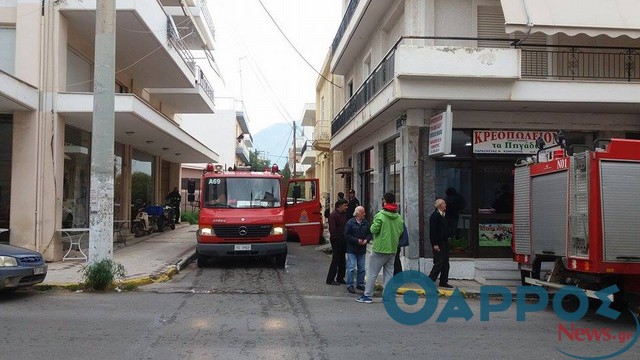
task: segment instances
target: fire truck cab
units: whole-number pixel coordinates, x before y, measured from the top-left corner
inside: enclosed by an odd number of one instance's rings
[[[210,258],[235,257],[274,257],[277,267],[285,267],[287,252],[287,238],[298,237],[301,245],[318,244],[322,234],[322,223],[318,190],[318,179],[294,179],[285,184],[276,165],[262,172],[253,172],[247,167],[237,167],[229,171],[224,170],[221,165],[208,164],[202,176],[200,196],[199,228],[197,232],[197,262],[199,267],[205,266]]]
[[[574,285],[583,289],[589,297],[594,297],[594,291],[617,284],[628,301],[637,306],[640,295],[640,222],[637,217],[640,210],[640,140],[611,139],[605,148],[598,148],[566,156],[564,149],[553,151],[548,161],[537,162],[533,159],[517,164],[514,173],[514,240],[513,244],[514,260],[518,262],[524,283],[558,289],[565,285]],[[547,277],[540,275],[540,264],[544,261],[554,263]]]

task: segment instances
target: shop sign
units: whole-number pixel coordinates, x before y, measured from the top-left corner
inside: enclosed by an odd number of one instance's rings
[[[485,224],[479,224],[479,245],[482,247],[494,247],[511,246],[513,233],[511,223],[489,223]]]
[[[448,105],[446,111],[430,118],[429,123],[429,145],[428,156],[437,156],[451,153],[452,127],[453,119],[450,105]]]
[[[555,144],[554,132],[536,131],[495,130],[475,130],[473,133],[473,153],[492,154],[536,154],[538,150],[536,146],[536,139],[541,136],[546,144]]]

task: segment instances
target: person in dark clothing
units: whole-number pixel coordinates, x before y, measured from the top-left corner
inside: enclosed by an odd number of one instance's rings
[[[329,216],[329,223],[330,241],[332,249],[332,259],[326,279],[326,283],[330,285],[335,285],[346,284],[344,279],[346,268],[345,258],[346,244],[344,237],[344,230],[347,220],[345,211],[346,212],[348,204],[346,200],[342,199],[335,202],[335,209]]]
[[[179,187],[174,187],[172,192],[169,193],[165,199],[174,210],[175,216],[175,222],[176,224],[180,223],[180,215],[181,195],[178,188]]]
[[[354,211],[353,217],[346,222],[344,234],[346,242],[347,264],[347,291],[354,294],[356,289],[364,291],[365,269],[365,262],[366,246],[372,237],[370,230],[370,226],[365,218],[365,209],[361,206],[357,206]],[[354,280],[354,275],[357,265],[357,278]]]
[[[338,192],[338,200],[346,200],[345,198],[345,194],[342,192]]]
[[[394,272],[393,274],[394,276],[403,271],[400,256],[401,248],[404,247],[408,246],[408,231],[405,224],[404,229],[399,241],[398,246],[395,257],[394,266]],[[403,242],[404,239],[404,244]]]
[[[513,194],[510,190],[509,185],[503,184],[501,187],[501,191],[500,195],[496,198],[491,207],[495,209],[496,213],[513,213]]]
[[[439,287],[452,288],[448,283],[449,266],[449,248],[450,230],[449,223],[445,217],[445,213],[447,206],[446,201],[440,198],[435,201],[435,210],[431,215],[429,221],[429,235],[431,244],[433,249],[434,259],[434,264],[429,276],[434,283],[439,275]]]
[[[458,227],[460,211],[464,209],[466,205],[464,197],[459,193],[453,187],[449,187],[446,191],[445,204],[446,202],[447,210],[444,217],[449,221],[450,230],[452,231],[452,235],[456,237],[456,238],[460,237],[460,230]]]
[[[356,207],[360,206],[359,200],[355,197],[355,192],[352,188],[348,193],[348,208],[346,213],[349,220],[350,219],[352,218],[356,215],[354,215]]]

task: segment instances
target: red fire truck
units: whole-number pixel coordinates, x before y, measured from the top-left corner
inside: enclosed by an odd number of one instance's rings
[[[197,233],[197,262],[199,267],[206,266],[208,258],[235,257],[250,257],[273,256],[278,267],[284,267],[287,255],[287,239],[298,238],[301,245],[318,244],[323,230],[318,189],[318,179],[294,179],[285,184],[282,175],[279,174],[277,165],[263,172],[252,172],[249,167],[237,167],[232,171],[225,171],[221,165],[208,164],[201,178],[199,226]]]
[[[565,285],[575,285],[585,290],[588,297],[595,297],[594,291],[616,284],[623,291],[616,294],[617,300],[623,300],[637,308],[640,293],[640,140],[610,139],[606,147],[566,156],[564,150],[555,150],[549,161],[537,162],[531,159],[516,165],[514,176],[514,211],[513,224],[514,240],[513,244],[514,260],[518,262],[524,283],[554,288],[559,288]],[[553,262],[549,275],[541,279],[541,262]]]

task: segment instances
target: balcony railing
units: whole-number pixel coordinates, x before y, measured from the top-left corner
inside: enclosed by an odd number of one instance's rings
[[[305,151],[308,150],[313,150],[313,147],[310,141],[308,139],[304,144],[301,149],[300,157],[304,156]]]
[[[188,48],[180,36],[176,26],[171,16],[167,15],[167,32],[169,45],[174,48],[189,68],[194,75],[196,75],[196,64],[195,59],[192,52]]]
[[[407,36],[399,39],[372,73],[356,91],[332,121],[331,126],[332,137],[357,114],[387,84],[394,78],[394,60],[395,52],[399,44],[405,40],[442,40],[454,42],[459,41],[470,41],[487,40],[506,43],[504,47],[512,47],[521,50],[521,77],[528,78],[615,81],[622,81],[633,82],[640,81],[640,48],[553,45],[537,45],[520,44],[517,39],[458,37],[419,37]]]
[[[199,85],[207,95],[212,102],[214,102],[214,90],[211,84],[206,77],[203,71],[198,67],[198,78],[197,82]]]
[[[212,35],[215,40],[215,27],[211,16],[209,12],[207,3],[206,1],[202,1],[200,6],[203,16]]]
[[[331,51],[333,56],[346,30],[357,7],[359,0],[350,0],[344,15],[338,29],[336,34],[332,43]]]
[[[328,123],[329,122],[325,120],[323,121],[318,121],[314,127],[313,136],[314,141],[317,140],[323,140],[327,141],[330,140],[331,136],[330,127]]]

